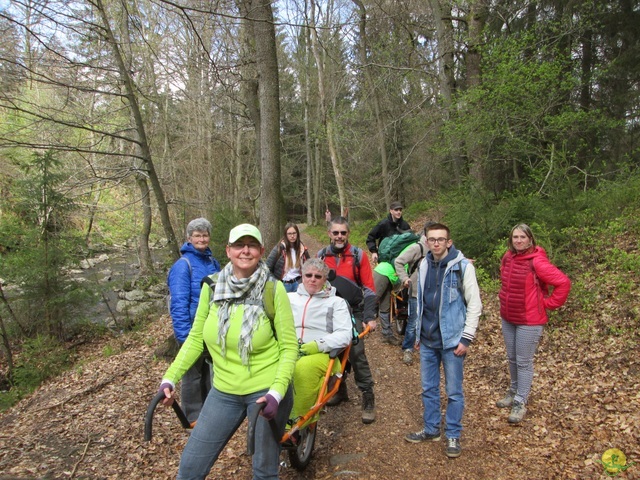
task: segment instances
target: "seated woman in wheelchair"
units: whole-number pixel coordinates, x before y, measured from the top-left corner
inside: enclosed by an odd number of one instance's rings
[[[348,305],[345,300],[336,295],[336,290],[327,281],[329,269],[322,259],[313,258],[306,261],[302,266],[302,283],[295,292],[288,293],[293,313],[296,330],[300,347],[300,357],[296,364],[293,376],[294,400],[290,418],[295,419],[305,415],[314,404],[318,396],[330,360],[329,354],[332,350],[345,348],[352,342],[352,320]],[[340,372],[340,362],[334,362],[334,373]]]

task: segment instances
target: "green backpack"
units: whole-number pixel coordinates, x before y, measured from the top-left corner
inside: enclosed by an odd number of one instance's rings
[[[420,235],[410,232],[404,232],[404,233],[391,236],[383,239],[378,248],[378,263],[385,262],[393,264],[397,256],[407,247],[419,241]]]

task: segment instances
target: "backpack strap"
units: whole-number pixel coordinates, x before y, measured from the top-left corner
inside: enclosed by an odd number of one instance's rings
[[[363,253],[361,249],[355,246],[351,245],[351,249],[354,260],[353,263],[353,272],[354,278],[356,282],[359,286],[362,286],[360,275],[360,267],[361,257]]]
[[[182,256],[178,259],[186,261],[189,269],[190,277],[192,274],[192,267],[189,260],[184,256]]]
[[[357,285],[361,286],[360,270],[361,258],[364,252],[360,248],[350,244],[351,250],[351,255],[355,261],[352,262],[353,272],[353,276],[357,284]],[[327,253],[327,247],[323,247],[318,253],[318,257],[322,260],[326,259]],[[332,254],[331,256],[336,256]]]

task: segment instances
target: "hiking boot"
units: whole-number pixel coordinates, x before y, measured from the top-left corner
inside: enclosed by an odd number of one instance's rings
[[[521,422],[526,412],[526,408],[524,404],[525,403],[514,401],[512,407],[508,420],[509,423],[516,424]]]
[[[414,443],[420,443],[426,441],[433,441],[435,442],[440,440],[440,433],[430,434],[423,430],[421,431],[407,434],[404,438],[407,442]]]
[[[411,365],[413,362],[413,351],[410,349],[405,349],[403,355],[403,363],[407,365]]]
[[[458,438],[447,438],[447,446],[445,452],[446,456],[450,458],[458,458],[461,454],[461,447],[460,442]]]
[[[372,424],[375,420],[375,404],[374,393],[371,391],[364,391],[362,399],[362,422],[365,424]]]
[[[337,392],[336,394],[327,401],[326,405],[331,406],[335,406],[341,403],[341,402],[345,402],[349,400],[347,388],[346,383],[346,375],[343,377]]]
[[[402,344],[402,341],[398,338],[392,334],[390,335],[383,335],[383,342],[389,344],[389,345],[398,346]]]
[[[501,399],[496,402],[496,406],[499,408],[507,408],[512,406],[515,395],[515,392],[509,390],[502,399]]]

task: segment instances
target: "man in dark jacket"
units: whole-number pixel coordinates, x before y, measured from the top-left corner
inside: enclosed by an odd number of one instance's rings
[[[408,231],[411,229],[408,223],[402,217],[403,208],[401,202],[395,201],[390,204],[390,208],[388,216],[377,224],[369,233],[366,240],[367,247],[371,253],[372,261],[375,265],[378,261],[378,248],[380,243],[384,238]]]

